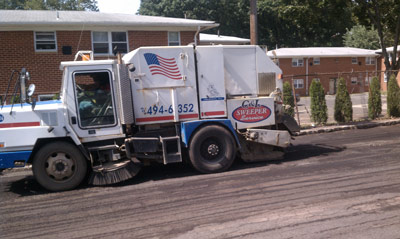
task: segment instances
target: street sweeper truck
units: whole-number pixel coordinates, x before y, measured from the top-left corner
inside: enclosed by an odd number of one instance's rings
[[[39,184],[50,191],[59,191],[73,189],[86,180],[95,185],[106,185],[126,180],[136,175],[142,166],[156,162],[164,164],[186,162],[202,173],[214,173],[224,171],[230,167],[237,156],[246,161],[257,161],[275,158],[282,155],[282,149],[289,146],[291,138],[300,129],[294,119],[283,113],[281,92],[282,84],[280,77],[281,71],[267,56],[263,50],[256,46],[179,46],[175,47],[145,47],[137,49],[116,60],[95,60],[84,52],[81,61],[62,62],[60,67],[63,72],[61,91],[57,100],[35,102],[32,97],[35,88],[33,84],[28,87],[29,73],[24,69],[19,73],[14,71],[9,81],[5,101],[1,104],[0,117],[0,169],[22,167],[31,163],[34,175]]]

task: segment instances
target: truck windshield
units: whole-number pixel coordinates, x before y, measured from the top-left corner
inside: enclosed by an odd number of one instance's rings
[[[110,80],[110,73],[107,71],[101,71],[95,72],[74,73],[75,87],[77,102],[77,106],[79,113],[79,123],[81,127],[106,126],[110,126],[116,123],[112,98]]]

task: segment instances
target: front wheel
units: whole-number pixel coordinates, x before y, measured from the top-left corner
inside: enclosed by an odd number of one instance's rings
[[[71,144],[66,142],[53,142],[42,147],[35,156],[33,162],[33,174],[41,186],[51,191],[61,191],[73,189],[81,183],[85,177],[87,170],[87,164],[86,160],[78,148]]]
[[[209,125],[211,126],[206,126],[198,130],[194,135],[190,142],[189,149],[189,156],[191,163],[195,169],[203,173],[214,173],[224,171],[228,169],[232,164],[235,158],[236,152],[236,145],[232,135],[228,130],[221,126],[213,125]]]

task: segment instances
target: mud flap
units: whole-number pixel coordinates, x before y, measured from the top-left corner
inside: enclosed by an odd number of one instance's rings
[[[289,115],[285,114],[284,114],[277,118],[277,123],[281,123],[284,124],[289,131],[291,135],[293,135],[298,132],[300,132],[300,127],[297,123],[295,119]]]

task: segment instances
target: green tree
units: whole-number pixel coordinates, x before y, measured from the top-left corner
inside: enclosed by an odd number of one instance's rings
[[[81,10],[94,11],[98,11],[97,2],[96,0],[0,0],[0,9],[17,10],[21,9],[30,10]]]
[[[349,94],[347,90],[346,82],[343,78],[339,78],[339,79],[336,96],[335,99],[334,114],[334,118],[338,123],[348,122],[352,121],[352,116],[353,112],[352,107],[352,102]]]
[[[292,88],[289,82],[284,82],[283,87],[283,105],[285,106],[284,111],[287,114],[293,117],[294,117],[294,106],[295,106],[293,93],[292,92]]]
[[[24,9],[24,4],[26,0],[0,0],[0,9],[7,10],[17,10]]]
[[[381,91],[380,85],[380,82],[377,77],[373,77],[370,87],[368,102],[368,114],[369,118],[373,119],[378,118],[382,111]]]
[[[220,34],[225,35],[232,35],[240,37],[249,37],[249,0],[217,0],[219,1],[211,0],[142,0],[138,13],[141,15],[160,16],[193,19],[214,21],[220,24],[219,28],[209,29],[208,33],[215,33],[219,30]]]
[[[278,45],[279,47],[330,46],[343,46],[342,36],[348,28],[353,26],[351,7],[351,3],[346,0],[334,0],[336,1],[324,0],[319,1],[311,0],[257,0],[258,11],[259,45],[266,45],[271,49]],[[249,0],[142,0],[138,14],[145,15],[162,16],[215,21],[220,24],[219,28],[211,29],[207,32],[214,33],[219,30],[221,34],[249,38]],[[338,21],[337,16],[340,16],[341,21]]]
[[[328,118],[327,109],[327,105],[326,103],[324,90],[321,83],[319,81],[313,80],[310,87],[311,107],[311,115],[312,121],[318,124],[324,124],[326,123]]]
[[[384,59],[384,63],[386,68],[386,73],[388,76],[394,73],[397,76],[400,66],[400,62],[397,58],[397,52],[399,43],[400,33],[400,0],[356,0],[352,2],[354,6],[354,13],[358,18],[359,22],[366,26],[373,25],[378,32],[380,47],[382,50],[382,55]],[[386,49],[389,45],[393,46],[392,58]]]
[[[400,117],[400,89],[395,76],[393,73],[389,79],[388,85],[387,100],[387,112],[390,117]]]
[[[345,32],[354,25],[351,8],[351,1],[343,0],[337,0],[333,1],[327,0],[322,0],[318,1],[312,0],[258,0],[258,6],[259,10],[258,15],[260,42],[269,46],[268,48],[283,47],[343,46],[342,37]]]
[[[351,29],[347,31],[343,37],[343,42],[344,46],[349,47],[354,47],[359,48],[376,50],[380,47],[379,40],[378,32],[373,27],[370,29],[368,29],[364,26],[360,25],[356,25],[351,28]]]

